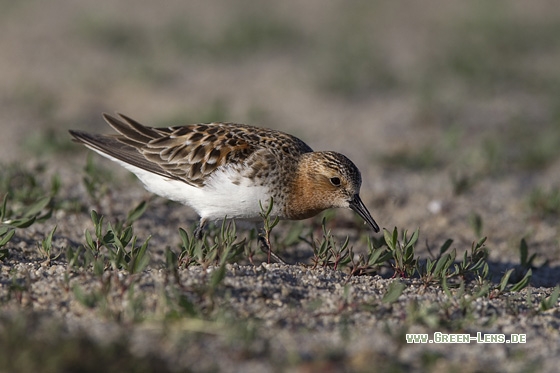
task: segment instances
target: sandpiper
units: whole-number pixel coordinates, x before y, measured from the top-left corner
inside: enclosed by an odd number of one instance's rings
[[[267,206],[272,197],[273,205],[271,215],[283,219],[298,220],[311,217],[329,208],[349,208],[357,212],[376,233],[379,227],[359,197],[362,176],[354,163],[342,154],[330,151],[314,151],[303,141],[291,135],[278,131],[241,124],[223,123],[197,124],[163,128],[147,127],[124,115],[113,116],[103,113],[104,120],[120,134],[102,135],[70,130],[74,140],[119,164],[136,175],[150,192],[192,207],[200,217],[200,223],[194,233],[200,238],[206,222],[229,218],[254,221],[261,219],[262,206]]]

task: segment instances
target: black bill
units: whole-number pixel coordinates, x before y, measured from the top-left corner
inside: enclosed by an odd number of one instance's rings
[[[380,231],[380,229],[378,225],[373,218],[361,200],[357,193],[350,202],[350,208],[355,211],[358,215],[364,219],[367,224],[371,226],[376,233]]]

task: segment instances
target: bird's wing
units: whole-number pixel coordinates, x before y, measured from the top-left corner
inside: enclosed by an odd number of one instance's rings
[[[103,113],[105,120],[120,134],[116,135],[96,135],[78,131],[70,131],[77,141],[119,160],[167,178],[180,180],[192,186],[201,187],[212,173],[222,166],[243,164],[255,168],[263,166],[253,156],[258,153],[271,152],[267,159],[275,158],[280,160],[283,154],[292,156],[312,151],[304,142],[293,136],[277,131],[229,123],[197,124],[177,127],[157,128],[147,127],[120,113],[119,118]],[[259,171],[255,169],[253,174]]]

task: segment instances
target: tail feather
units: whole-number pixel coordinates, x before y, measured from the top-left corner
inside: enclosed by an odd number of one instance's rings
[[[162,136],[158,132],[151,128],[147,127],[132,119],[122,114],[118,114],[123,120],[103,112],[104,119],[117,131],[129,140],[140,144],[144,144]]]
[[[178,179],[165,171],[162,167],[155,163],[148,160],[132,146],[122,142],[121,136],[112,136],[93,134],[81,131],[71,130],[69,132],[73,137],[73,141],[83,144],[89,148],[108,158],[112,158],[131,165],[170,179]]]

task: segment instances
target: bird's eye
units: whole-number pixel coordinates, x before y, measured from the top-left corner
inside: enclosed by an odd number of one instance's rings
[[[330,177],[330,181],[334,186],[338,186],[337,187],[341,185],[341,181],[339,177],[332,177],[331,179]]]

